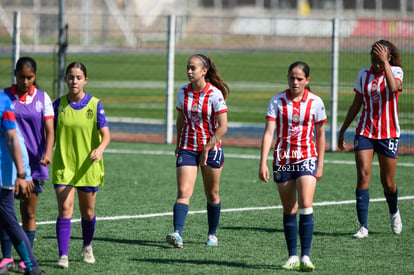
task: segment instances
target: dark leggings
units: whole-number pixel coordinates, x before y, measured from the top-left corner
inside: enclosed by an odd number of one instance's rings
[[[24,262],[28,271],[38,268],[38,263],[32,251],[30,242],[26,234],[22,228],[19,224],[15,214],[14,205],[14,194],[13,190],[5,189],[0,188],[0,228],[6,231],[9,236],[12,243],[21,258]]]

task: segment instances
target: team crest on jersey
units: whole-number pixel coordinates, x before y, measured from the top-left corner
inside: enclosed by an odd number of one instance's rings
[[[39,101],[37,101],[35,105],[36,112],[40,113],[41,111],[42,113],[43,107],[43,103]]]
[[[298,121],[299,123],[299,114],[294,114],[293,117],[293,122],[297,123]]]
[[[89,108],[86,112],[86,118],[88,119],[92,119],[93,117],[93,111],[90,109]]]
[[[374,80],[371,85],[371,90],[372,92],[377,91],[378,87],[378,83],[377,80]]]
[[[193,102],[191,109],[192,112],[197,112],[198,110],[198,104],[195,102]]]

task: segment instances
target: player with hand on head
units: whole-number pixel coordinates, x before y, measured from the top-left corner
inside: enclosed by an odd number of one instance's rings
[[[371,169],[374,153],[377,153],[380,170],[380,178],[386,200],[388,205],[391,222],[391,229],[394,234],[400,234],[402,230],[402,223],[398,205],[398,191],[395,181],[395,175],[398,153],[400,130],[398,115],[398,98],[402,90],[403,73],[401,60],[399,52],[394,44],[386,40],[379,40],[371,46],[371,65],[360,70],[354,85],[355,95],[339,133],[338,146],[341,150],[347,149],[344,140],[344,135],[346,130],[360,111],[362,106],[362,112],[358,120],[354,141],[354,146],[357,174],[357,185],[355,190],[357,215],[360,227],[357,233],[352,236],[359,239],[368,237],[369,186],[371,174]]]
[[[61,268],[69,268],[68,254],[71,231],[71,221],[73,210],[76,190],[77,191],[81,216],[81,221],[83,245],[82,251],[83,261],[92,264],[96,262],[92,249],[92,242],[94,235],[96,222],[95,209],[96,198],[99,187],[104,185],[104,173],[103,152],[110,143],[110,133],[107,119],[102,104],[98,99],[87,93],[84,88],[88,80],[86,67],[81,62],[73,62],[66,67],[65,79],[68,89],[68,94],[57,99],[53,104],[55,112],[55,121],[56,143],[53,159],[52,177],[58,204],[58,217],[56,223],[56,230],[59,254],[57,266]]]
[[[177,196],[173,209],[173,218],[174,232],[165,238],[168,243],[178,248],[183,248],[182,234],[199,168],[200,167],[203,179],[204,189],[207,200],[207,209],[208,227],[207,246],[218,246],[217,232],[221,209],[221,202],[219,194],[219,184],[224,162],[224,156],[221,139],[227,131],[227,111],[226,100],[229,90],[227,84],[221,79],[211,58],[200,54],[195,54],[190,57],[187,64],[187,75],[190,83],[184,85],[178,89],[176,107],[178,114],[176,122],[177,145],[175,150],[176,160]]]
[[[267,159],[273,140],[274,133],[276,130],[276,139],[273,164],[273,173],[283,208],[283,222],[285,238],[289,257],[287,261],[281,268],[286,269],[300,269],[304,271],[313,271],[315,267],[310,259],[310,254],[313,235],[314,221],[312,204],[317,181],[321,179],[323,172],[323,164],[325,149],[325,124],[327,118],[323,101],[316,95],[310,91],[309,82],[310,67],[305,63],[300,61],[290,64],[288,71],[288,89],[272,97],[268,105],[265,128],[261,146],[261,156],[258,176],[261,181],[268,182],[270,176],[267,164]],[[297,251],[297,237],[299,231],[301,250],[301,259],[299,259]],[[299,212],[299,228],[297,222],[297,212]],[[314,131],[316,135],[316,141],[314,141]]]

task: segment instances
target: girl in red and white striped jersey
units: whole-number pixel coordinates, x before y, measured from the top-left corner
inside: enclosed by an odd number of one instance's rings
[[[274,179],[276,183],[283,207],[283,221],[285,237],[288,249],[289,258],[282,268],[287,269],[300,269],[304,271],[311,271],[315,268],[309,258],[310,254],[314,226],[312,206],[316,183],[322,176],[325,147],[325,128],[324,124],[327,120],[324,104],[320,97],[310,91],[309,84],[309,78],[310,68],[306,63],[298,61],[290,65],[288,71],[288,89],[272,97],[269,103],[266,115],[266,124],[262,141],[259,174],[260,181],[269,182],[269,171],[267,165],[267,157],[273,141],[273,136],[276,131],[276,141],[274,153],[273,169]],[[299,231],[301,246],[301,259],[299,259],[297,251],[297,237]],[[297,223],[297,212],[299,212],[299,227]],[[316,141],[314,141],[314,131],[316,135]]]
[[[178,113],[176,124],[177,138],[177,146],[175,152],[176,158],[176,172],[178,191],[173,210],[174,214],[173,220],[174,232],[167,235],[166,241],[178,248],[183,247],[182,235],[190,201],[196,180],[199,166],[200,166],[203,178],[204,188],[207,200],[208,231],[207,246],[218,246],[216,232],[219,222],[221,207],[221,203],[219,195],[219,184],[224,160],[224,156],[221,144],[221,139],[227,131],[227,111],[226,100],[229,90],[227,84],[221,79],[211,58],[200,54],[195,54],[190,57],[187,64],[187,75],[190,83],[184,85],[178,89],[176,105]]]
[[[354,147],[357,171],[356,201],[357,205],[357,214],[360,225],[359,231],[352,236],[356,238],[368,238],[368,217],[369,195],[369,186],[373,156],[377,152],[380,169],[380,175],[385,197],[388,203],[393,234],[401,234],[402,224],[398,206],[398,191],[395,182],[395,172],[398,153],[400,130],[398,115],[398,98],[402,88],[403,75],[402,64],[399,52],[392,42],[385,40],[379,40],[372,45],[371,52],[371,65],[360,70],[354,86],[355,95],[339,134],[338,141],[338,146],[340,150],[345,150],[344,135],[346,130],[362,108],[362,112],[358,120],[355,134]]]

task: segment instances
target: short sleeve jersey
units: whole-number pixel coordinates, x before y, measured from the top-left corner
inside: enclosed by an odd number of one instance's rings
[[[2,187],[3,178],[5,181],[5,185],[10,185],[10,182],[6,183],[7,179],[3,175],[3,171],[5,163],[3,163],[7,157],[10,158],[9,153],[7,147],[5,132],[11,130],[16,129],[16,125],[14,110],[11,101],[9,97],[3,93],[0,93],[0,121],[1,119],[0,126],[0,142],[1,156],[0,160],[1,164],[0,166],[2,170],[0,174],[0,187]]]
[[[394,93],[389,89],[384,72],[378,75],[375,75],[371,67],[366,67],[360,70],[354,85],[354,91],[363,96],[363,109],[357,123],[356,132],[357,135],[362,135],[374,139],[386,139],[400,137],[400,130],[398,114],[398,99],[399,95],[402,90],[403,75],[403,71],[400,67],[392,66],[391,68],[394,76],[400,83],[400,87],[399,91]]]
[[[54,118],[54,112],[51,100],[47,93],[42,90],[38,89],[34,86],[32,86],[29,92],[20,98],[16,92],[16,85],[13,85],[9,88],[4,89],[4,91],[11,99],[15,110],[16,120],[25,142],[29,156],[33,179],[45,180],[49,178],[48,171],[48,167],[40,164],[40,161],[46,150],[45,120]]]
[[[177,93],[176,110],[183,112],[184,118],[184,124],[181,133],[179,146],[180,148],[194,151],[202,151],[204,147],[208,142],[211,136],[213,136],[218,126],[217,115],[222,113],[227,112],[227,106],[221,91],[209,82],[207,84],[203,90],[197,92],[192,90],[191,84],[187,84],[179,88]],[[221,148],[221,141],[216,144],[214,149]]]
[[[70,103],[65,95],[54,102],[55,114],[55,127],[56,143],[53,158],[53,170],[52,177],[53,183],[77,186],[89,186],[91,187],[102,186],[104,182],[104,166],[103,159],[97,163],[90,160],[90,153],[100,145],[101,139],[99,129],[108,126],[104,110],[98,99],[88,94],[86,94],[82,100],[76,104]]]
[[[282,165],[296,163],[303,160],[317,157],[317,149],[313,139],[314,137],[314,128],[315,124],[323,123],[327,122],[327,118],[324,104],[320,97],[311,92],[306,90],[301,100],[297,102],[292,100],[288,89],[272,97],[269,103],[266,115],[266,120],[276,121],[276,140],[274,154],[274,165]]]
[[[13,189],[14,187],[17,175],[17,169],[8,151],[8,147],[6,143],[0,143],[2,153],[3,151],[8,153],[1,154],[1,170],[2,188],[9,189]],[[21,133],[17,124],[16,125],[16,132],[19,142],[21,152],[22,156],[23,168],[26,173],[26,181],[30,181],[33,180],[31,173],[31,169],[29,163],[29,158],[24,139]]]

